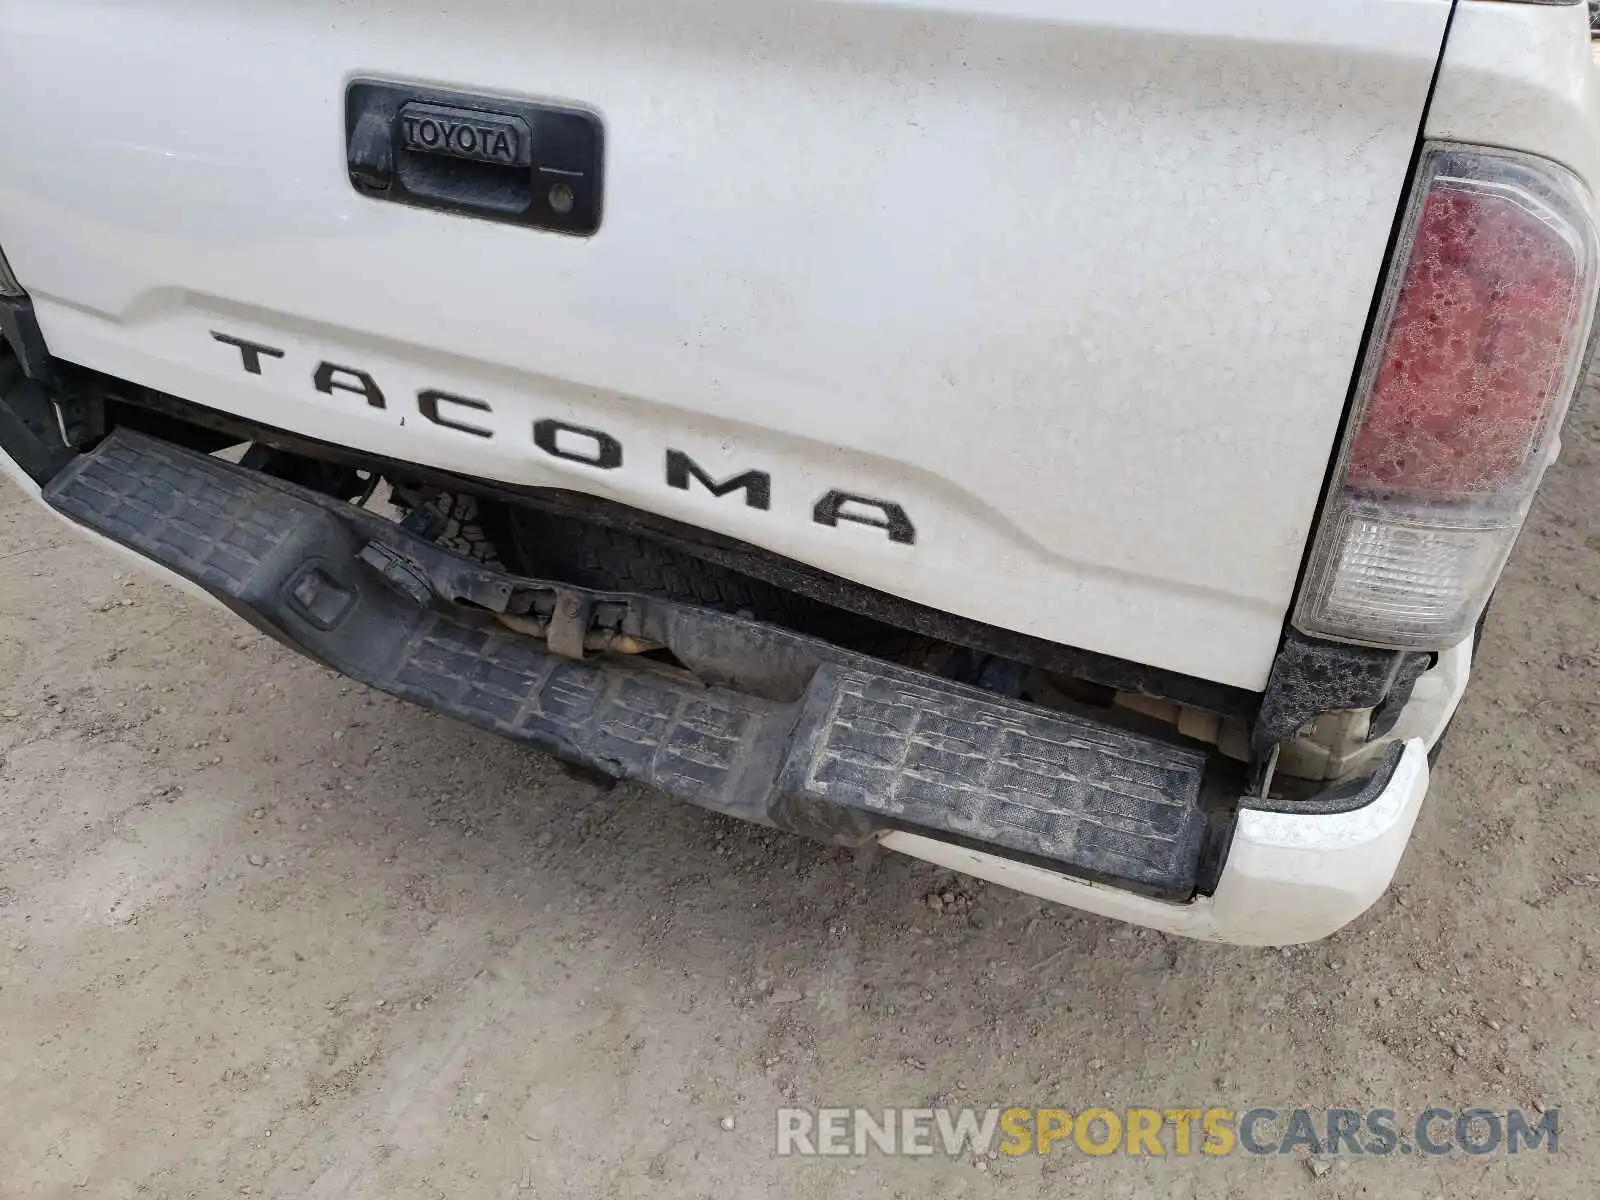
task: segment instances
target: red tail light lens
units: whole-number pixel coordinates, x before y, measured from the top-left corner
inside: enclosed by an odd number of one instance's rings
[[[1477,495],[1503,488],[1524,470],[1554,406],[1584,304],[1582,247],[1518,196],[1479,189],[1462,180],[1437,179],[1425,202],[1370,399],[1352,446],[1347,476],[1349,486],[1438,498]]]
[[[1595,312],[1597,244],[1593,199],[1575,175],[1548,161],[1495,150],[1439,145],[1427,149],[1358,392],[1337,476],[1317,539],[1294,623],[1306,631],[1376,645],[1440,649],[1469,634],[1509,552],[1579,379]]]

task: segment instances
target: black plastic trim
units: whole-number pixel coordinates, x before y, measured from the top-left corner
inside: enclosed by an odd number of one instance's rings
[[[36,380],[16,379],[22,369],[6,347],[0,345],[0,444],[22,471],[37,484],[43,485],[70,463],[77,452],[62,440],[57,414],[46,387]]]
[[[1291,628],[1286,635],[1272,669],[1250,737],[1252,761],[1261,765],[1269,759],[1272,749],[1321,714],[1339,710],[1380,708],[1400,687],[1408,687],[1434,660],[1430,653],[1381,650],[1312,638]]]
[[[1297,801],[1273,797],[1248,796],[1239,802],[1242,809],[1294,815],[1321,816],[1335,815],[1363,809],[1375,802],[1389,786],[1405,752],[1405,743],[1395,742],[1385,750],[1377,768],[1370,776],[1342,782],[1306,799]]]
[[[31,300],[25,297],[0,297],[0,334],[13,350],[28,378],[38,381],[49,379],[52,360],[36,318]]]

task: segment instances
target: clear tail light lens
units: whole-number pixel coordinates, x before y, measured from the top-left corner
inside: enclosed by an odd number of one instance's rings
[[[0,250],[0,297],[15,298],[26,294],[17,281],[11,270],[2,250]]]
[[[1350,422],[1293,621],[1304,632],[1377,646],[1439,650],[1471,633],[1525,518],[1534,490],[1558,443],[1559,425],[1582,378],[1599,284],[1595,202],[1578,178],[1553,162],[1505,151],[1438,144],[1427,147],[1357,390]]]

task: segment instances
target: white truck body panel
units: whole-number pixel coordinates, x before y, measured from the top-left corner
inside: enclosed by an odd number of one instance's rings
[[[1566,165],[1595,190],[1600,190],[1600,94],[1588,32],[1586,5],[1557,6],[1477,0],[1457,6],[1427,121],[1427,137],[1507,147],[1540,154]]]
[[[359,2],[292,0],[253,9],[198,1],[51,0],[0,9],[0,103],[24,118],[0,126],[0,239],[57,356],[299,433],[478,477],[584,491],[725,534],[897,596],[1006,628],[1241,687],[1263,686],[1297,578],[1445,29],[1449,0],[1116,3],[1106,0],[801,3]],[[362,76],[590,106],[606,125],[605,222],[585,240],[369,201],[350,188],[344,162],[343,91]],[[719,479],[756,467],[773,475],[771,511],[662,484],[665,449],[683,450]],[[528,435],[541,416],[606,430],[626,447],[622,466],[606,472],[542,454]],[[916,524],[915,545],[893,544],[879,528],[814,522],[812,504],[832,488],[897,501]],[[412,401],[426,387],[486,401],[490,440],[422,421]],[[358,365],[383,385],[387,408],[311,387],[318,361]],[[252,376],[213,328],[286,349]]]

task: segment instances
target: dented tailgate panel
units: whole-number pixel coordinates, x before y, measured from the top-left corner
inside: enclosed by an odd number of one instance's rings
[[[0,11],[0,103],[29,117],[0,126],[0,237],[56,355],[321,439],[484,477],[583,490],[733,536],[890,593],[1007,628],[1243,687],[1262,685],[1288,607],[1443,33],[1448,0],[1077,2],[819,3],[352,2],[285,0],[265,12],[196,1],[16,0]],[[379,201],[351,186],[345,92],[359,79],[591,113],[603,135],[603,206],[589,237]],[[671,485],[670,451],[716,482],[757,472],[767,495]]]

